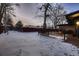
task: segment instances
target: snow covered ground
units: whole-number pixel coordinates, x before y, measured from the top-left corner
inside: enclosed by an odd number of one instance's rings
[[[49,37],[50,37],[61,40],[62,42],[64,40],[64,36],[59,36],[53,35],[49,35]]]
[[[8,56],[12,55],[13,57],[13,55],[18,56],[66,56],[71,55],[74,56],[72,55],[76,56],[79,55],[79,49],[75,46],[74,46],[71,44],[62,42],[61,39],[52,38],[40,35],[40,34],[37,33],[39,32],[27,32],[25,33],[13,31],[9,31],[9,32],[8,36],[7,34],[0,34],[0,55]]]

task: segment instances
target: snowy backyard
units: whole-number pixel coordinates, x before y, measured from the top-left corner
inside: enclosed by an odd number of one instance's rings
[[[39,34],[37,33],[39,32],[26,32],[22,33],[24,32],[9,31],[9,34],[8,35],[4,33],[2,34],[0,34],[0,55],[7,56],[11,56],[9,55],[14,56],[64,56],[65,55],[66,56],[70,55],[71,56],[75,56],[79,55],[79,50],[76,46],[72,46],[74,45],[68,43],[62,42],[62,39],[58,39],[49,37],[43,36]]]

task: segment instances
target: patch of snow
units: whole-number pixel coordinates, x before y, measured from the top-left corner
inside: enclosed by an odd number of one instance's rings
[[[64,39],[64,36],[58,36],[54,35],[50,35],[48,36],[56,39],[57,39],[61,41],[65,40]],[[66,37],[65,37],[66,40],[68,38]]]
[[[50,37],[54,37],[58,39],[63,39],[65,38],[61,36],[49,35]]]
[[[73,56],[78,55],[79,55],[78,52],[78,48],[75,46],[74,46],[71,44],[59,41],[60,40],[50,38],[49,40],[49,37],[44,37],[44,39],[40,40],[42,42],[40,43],[44,45],[44,47],[47,47],[49,49],[50,53],[50,55],[59,56],[71,55],[75,55]]]
[[[17,55],[18,56],[22,55],[25,56],[23,55],[27,56],[31,55],[29,56],[53,56],[51,55],[55,56],[59,56],[70,55],[75,55],[73,56],[77,55],[75,56],[79,55],[79,49],[75,46],[74,46],[71,44],[67,43],[57,40],[57,38],[52,38],[44,36],[38,34],[38,32],[25,32],[25,33],[13,31],[9,31],[9,34],[8,35],[3,33],[3,34],[0,35],[0,55]],[[60,39],[59,37],[58,39]]]

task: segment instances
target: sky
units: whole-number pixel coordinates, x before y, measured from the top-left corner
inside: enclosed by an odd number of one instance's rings
[[[20,6],[15,8],[16,19],[15,17],[14,20],[15,24],[18,20],[21,20],[25,27],[25,25],[34,25],[35,25],[35,26],[43,24],[43,18],[41,17],[36,16],[39,14],[39,10],[38,9],[41,4],[35,3],[24,3],[26,4],[23,3],[21,4],[20,5]],[[79,10],[79,3],[64,3],[62,4],[65,9],[67,12],[68,13],[73,12]]]
[[[67,12],[68,13],[73,12],[79,10],[79,3],[64,3],[63,5]]]

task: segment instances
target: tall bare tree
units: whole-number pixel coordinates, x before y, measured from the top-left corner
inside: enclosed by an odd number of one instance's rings
[[[44,4],[38,9],[43,10],[43,14],[45,15],[39,15],[44,18],[43,28],[46,28],[46,20],[49,19],[51,20],[53,25],[52,24],[53,29],[54,27],[55,29],[58,24],[62,24],[64,20],[65,22],[66,20],[66,19],[64,15],[66,14],[66,12],[63,6],[61,5],[63,4],[55,3],[46,3]]]
[[[59,4],[58,3],[51,5],[51,7],[49,11],[50,11],[50,14],[49,19],[50,17],[53,23],[55,29],[57,25],[62,24],[63,24],[63,21],[67,21],[66,20],[65,16],[66,12],[63,6],[61,5],[63,4]]]
[[[6,31],[6,25],[8,24],[6,24],[8,16],[5,15],[14,16],[15,16],[14,11],[14,7],[12,6],[16,6],[14,5],[19,6],[19,4],[7,3],[0,3],[0,27],[2,25],[2,20],[6,20],[3,22],[4,23],[5,29]]]

